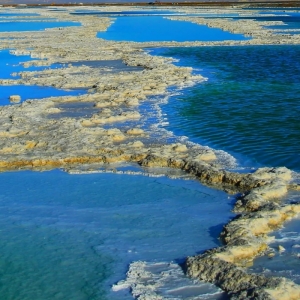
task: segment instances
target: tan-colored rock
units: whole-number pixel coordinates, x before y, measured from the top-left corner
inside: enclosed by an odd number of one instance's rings
[[[10,102],[13,103],[17,103],[21,102],[21,96],[19,95],[11,95],[9,98]]]

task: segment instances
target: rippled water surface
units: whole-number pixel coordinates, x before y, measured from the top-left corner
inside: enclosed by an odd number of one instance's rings
[[[171,98],[168,105],[163,108],[170,123],[165,127],[180,135],[185,135],[196,141],[233,153],[238,156],[242,155],[243,163],[277,166],[283,165],[296,170],[300,171],[300,124],[299,120],[300,110],[300,46],[248,46],[246,47],[229,47],[177,48],[166,50],[156,50],[156,53],[175,57],[180,59],[179,65],[193,66],[198,72],[209,79],[205,82],[183,91],[181,95]]]

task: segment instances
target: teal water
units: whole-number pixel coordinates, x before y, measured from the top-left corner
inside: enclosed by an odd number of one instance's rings
[[[223,225],[232,215],[229,211],[231,204],[225,193],[206,188],[197,182],[140,176],[107,174],[73,175],[58,171],[44,172],[9,172],[0,174],[0,247],[1,251],[0,264],[0,289],[1,299],[28,300],[34,299],[45,300],[55,299],[64,300],[68,299],[87,300],[123,300],[132,299],[128,291],[119,293],[110,291],[111,284],[123,279],[129,263],[136,260],[159,261],[180,261],[185,257],[219,244],[217,238]]]
[[[188,136],[192,141],[227,151],[240,159],[241,165],[256,166],[260,165],[269,166],[286,166],[294,170],[300,171],[300,124],[299,120],[300,110],[300,46],[248,46],[246,47],[231,47],[173,48],[161,50],[154,50],[155,54],[170,56],[180,59],[179,65],[194,67],[201,74],[208,78],[207,82],[200,83],[183,91],[180,95],[171,98],[168,105],[163,106],[163,112],[166,113],[169,124],[162,126],[178,135]]]
[[[187,41],[208,41],[231,40],[245,40],[246,38],[240,34],[234,34],[214,28],[210,28],[204,25],[199,25],[182,21],[172,21],[159,16],[150,16],[144,17],[140,16],[130,17],[125,16],[116,18],[115,22],[110,26],[106,32],[99,32],[96,36],[107,40],[126,41],[144,42],[155,41],[176,41],[180,42]]]

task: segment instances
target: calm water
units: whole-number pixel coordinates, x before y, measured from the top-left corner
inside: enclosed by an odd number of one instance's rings
[[[35,86],[13,85],[10,86],[0,85],[0,105],[6,105],[10,104],[9,99],[10,95],[21,95],[21,102],[22,102],[28,99],[38,99],[55,96],[62,96],[83,94],[85,90],[63,90],[45,86]],[[11,75],[16,72],[28,71],[32,71],[44,69],[46,67],[36,67],[24,68],[21,63],[32,60],[32,58],[28,55],[24,55],[18,56],[10,54],[9,50],[2,50],[0,53],[0,79],[13,79],[20,78]]]
[[[284,166],[300,171],[300,124],[299,120],[300,110],[300,46],[250,46],[248,47],[228,47],[176,48],[160,51],[156,49],[156,53],[179,58],[181,65],[193,66],[209,80],[183,91],[181,95],[171,98],[168,104],[163,109],[170,124],[164,126],[179,135],[186,135],[193,141],[225,150],[241,158],[242,164],[255,165]]]
[[[95,300],[114,299],[122,300],[131,299],[129,292],[110,292],[110,285],[124,278],[129,263],[136,260],[159,261],[180,261],[185,257],[219,244],[217,238],[222,227],[232,215],[229,211],[231,207],[231,202],[224,193],[206,188],[193,181],[173,180],[165,178],[152,178],[141,176],[106,174],[72,175],[57,171],[49,172],[9,172],[0,174],[0,221],[1,225],[0,238],[1,257],[0,262],[1,269],[0,286],[1,299],[27,300],[36,299],[43,300],[58,299]]]
[[[39,21],[33,22],[19,22],[9,21],[11,22],[6,22],[0,23],[0,32],[22,31],[35,31],[44,30],[47,28],[65,27],[68,26],[80,26],[81,24],[77,22],[43,22]]]
[[[230,40],[245,40],[246,38],[242,35],[238,34],[234,34],[214,28],[210,28],[204,25],[199,25],[187,22],[179,21],[172,21],[159,16],[149,16],[145,17],[139,16],[133,17],[120,17],[116,18],[115,22],[110,26],[106,32],[99,32],[97,36],[106,40],[129,41],[141,42],[158,41],[177,41],[181,42],[186,41],[207,41]]]

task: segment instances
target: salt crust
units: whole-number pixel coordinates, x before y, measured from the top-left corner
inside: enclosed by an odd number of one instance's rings
[[[230,294],[232,299],[300,299],[300,291],[299,286],[284,278],[267,278],[262,275],[247,274],[244,269],[255,257],[268,252],[269,233],[300,213],[300,204],[281,205],[279,199],[287,193],[288,189],[299,190],[299,186],[291,183],[291,171],[285,168],[262,168],[251,174],[242,174],[225,171],[218,165],[216,152],[198,145],[194,146],[184,143],[165,144],[160,141],[153,143],[150,132],[146,132],[142,129],[138,107],[141,101],[145,101],[149,96],[165,94],[169,86],[183,86],[204,80],[204,77],[192,75],[192,69],[174,66],[171,59],[150,56],[141,50],[142,47],[161,46],[193,46],[232,45],[299,44],[299,35],[278,34],[261,26],[274,25],[270,22],[259,23],[252,20],[210,19],[195,17],[169,17],[173,19],[192,22],[248,35],[251,39],[246,41],[137,43],[107,41],[96,38],[97,32],[106,30],[114,20],[110,18],[87,15],[69,15],[75,8],[68,8],[62,13],[39,8],[38,12],[44,17],[53,17],[60,20],[81,22],[82,26],[58,28],[35,32],[16,32],[0,33],[1,42],[0,49],[16,49],[11,52],[16,55],[29,54],[35,60],[24,63],[24,67],[35,66],[50,66],[54,63],[66,64],[63,68],[19,73],[20,79],[13,80],[4,79],[0,80],[1,85],[36,85],[53,86],[59,88],[82,88],[89,89],[89,93],[80,96],[47,98],[42,101],[28,100],[22,103],[0,108],[0,167],[2,171],[24,169],[41,170],[82,164],[128,162],[133,162],[145,167],[165,167],[179,169],[195,176],[202,182],[216,187],[242,193],[235,206],[235,211],[244,213],[226,225],[221,235],[225,245],[219,248],[212,249],[201,255],[187,258],[186,264],[187,274],[194,278],[214,283]],[[124,72],[108,74],[105,70],[83,66],[76,67],[69,64],[76,61],[119,60],[130,66],[141,66],[145,70],[140,72]],[[61,113],[62,109],[57,106],[63,103],[92,103],[99,111],[90,117],[82,118],[68,117],[52,119],[51,115]],[[222,14],[228,9],[206,9],[207,14],[215,13]],[[97,10],[117,10],[113,6]],[[183,12],[189,9],[177,7],[178,11]],[[36,12],[36,9],[26,9],[26,12]],[[140,299],[159,299],[146,296]],[[135,10],[131,6],[125,10]],[[32,17],[26,17],[29,22]],[[140,287],[139,292],[145,288]]]

